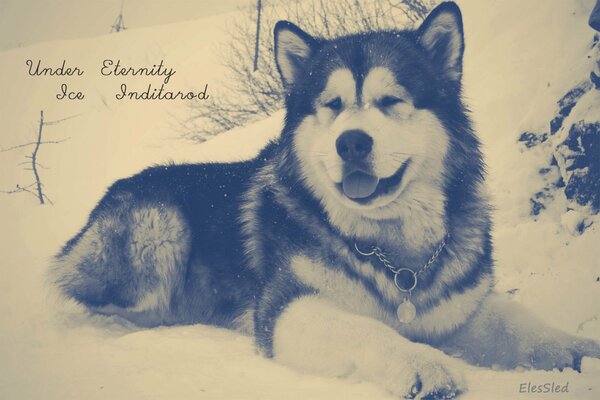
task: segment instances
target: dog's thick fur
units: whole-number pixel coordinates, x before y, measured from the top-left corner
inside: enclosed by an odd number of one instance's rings
[[[135,176],[116,182],[97,206],[83,230],[67,243],[55,260],[54,277],[64,293],[98,313],[120,315],[142,326],[205,323],[253,332],[258,346],[266,355],[303,370],[372,381],[396,395],[411,397],[453,397],[465,389],[460,376],[447,366],[452,361],[433,347],[481,366],[579,369],[582,356],[600,356],[597,344],[545,328],[517,306],[492,293],[493,282],[490,210],[483,189],[484,168],[478,142],[461,99],[463,37],[461,13],[454,3],[444,3],[434,10],[418,30],[366,33],[329,40],[315,39],[291,23],[281,22],[275,28],[276,60],[287,93],[285,126],[280,138],[267,146],[255,160],[231,164],[173,165],[150,168]],[[420,270],[444,238],[447,244],[433,264],[421,273],[411,297],[418,314],[412,322],[400,323],[395,311],[406,295],[395,287],[392,273],[378,262],[355,252],[355,244],[365,249],[375,244],[384,250],[394,265]]]

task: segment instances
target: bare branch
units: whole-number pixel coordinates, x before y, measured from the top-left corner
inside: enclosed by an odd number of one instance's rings
[[[31,154],[23,156],[29,161],[19,163],[16,165],[27,165],[30,167],[23,169],[32,171],[35,179],[35,182],[26,186],[16,185],[16,189],[7,191],[0,191],[0,193],[7,194],[11,194],[25,192],[34,195],[42,205],[46,203],[53,204],[47,195],[43,192],[42,188],[44,187],[39,174],[39,169],[50,169],[38,162],[39,151],[42,145],[49,144],[58,144],[70,139],[70,137],[58,140],[43,140],[43,127],[46,126],[56,124],[75,117],[75,116],[49,122],[44,122],[44,113],[42,109],[40,113],[39,127],[36,141],[23,144],[0,150],[0,151],[4,152],[20,148],[31,146],[35,146]]]
[[[4,149],[0,149],[0,152],[5,152],[16,149],[38,144],[38,142],[31,142],[23,144]],[[60,140],[50,141],[43,141],[39,143],[40,145],[45,144],[58,144],[70,139],[70,137],[68,137]],[[47,125],[45,122],[43,126]]]
[[[18,184],[16,185],[16,189],[7,191],[5,190],[0,190],[0,193],[9,194],[17,193],[25,191],[27,191],[27,189],[35,185],[35,183],[33,183],[23,187]]]
[[[0,149],[0,152],[5,152],[16,149],[26,147],[31,145],[35,145],[37,143],[35,142],[30,142],[28,143],[27,143],[19,145],[4,149]]]
[[[62,143],[72,138],[70,137],[69,137],[62,139],[58,140],[48,141],[43,141],[39,143],[41,144],[57,144]],[[44,125],[48,125],[46,124],[44,123]]]
[[[51,205],[54,205],[53,201],[51,201],[51,199],[45,194],[43,194],[44,199]]]
[[[261,0],[257,0],[257,17],[255,47],[255,53],[253,67],[253,71],[257,71],[258,69],[259,50],[260,38],[261,16],[262,6],[262,2]]]
[[[82,114],[77,114],[68,117],[56,120],[43,122],[45,123],[43,124],[47,126],[53,125],[69,120],[77,117],[81,115]]]
[[[33,192],[30,188],[35,186],[37,184],[33,183],[26,186],[21,186],[18,184],[16,185],[16,189],[7,191],[3,190],[0,190],[0,193],[7,194],[24,193],[28,193],[32,195],[37,198],[37,194]]]
[[[38,153],[42,139],[42,134],[44,123],[44,115],[43,110],[40,113],[40,121],[37,141],[34,149],[31,156],[31,162],[32,168],[36,181],[36,185],[38,197],[41,204],[44,204],[44,198],[42,190],[41,185],[40,177],[37,168],[37,164],[36,162]]]

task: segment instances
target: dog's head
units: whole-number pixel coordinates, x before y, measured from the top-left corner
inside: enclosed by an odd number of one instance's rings
[[[289,22],[279,22],[275,29],[275,52],[277,65],[287,92],[287,114],[283,140],[288,140],[292,145],[292,154],[299,163],[303,182],[328,211],[341,208],[370,219],[393,219],[408,202],[414,201],[427,203],[432,198],[443,199],[449,173],[447,160],[453,147],[453,136],[466,118],[460,99],[462,60],[464,46],[461,15],[455,3],[444,3],[435,9],[417,30],[365,33],[329,40],[314,38]]]

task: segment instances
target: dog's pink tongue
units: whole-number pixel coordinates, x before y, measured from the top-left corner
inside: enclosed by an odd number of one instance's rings
[[[355,199],[368,197],[376,190],[379,180],[376,176],[370,175],[360,171],[356,171],[344,177],[342,184],[343,192],[347,197]]]

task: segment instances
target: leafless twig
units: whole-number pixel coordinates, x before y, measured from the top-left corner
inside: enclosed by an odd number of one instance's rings
[[[4,149],[0,149],[0,152],[5,152],[16,149],[38,144],[37,140],[36,142],[32,142],[19,145],[11,147]],[[69,137],[63,139],[54,141],[43,141],[39,143],[40,145],[47,144],[59,144],[71,138]],[[44,123],[44,125],[48,125],[50,124]]]
[[[49,169],[40,163],[38,159],[41,145],[61,143],[71,138],[66,138],[58,140],[43,140],[43,130],[44,126],[54,125],[77,116],[73,116],[53,121],[45,121],[43,109],[40,115],[39,127],[36,141],[13,146],[5,149],[1,149],[0,152],[5,152],[30,146],[34,146],[32,153],[24,157],[28,160],[17,165],[30,165],[30,168],[24,168],[32,171],[35,179],[34,183],[24,186],[16,185],[16,190],[0,191],[0,193],[8,194],[23,193],[29,193],[35,196],[42,205],[47,203],[54,204],[43,191],[43,184],[39,173],[39,169]]]
[[[0,193],[7,194],[24,193],[28,193],[32,195],[37,198],[38,198],[38,196],[34,191],[30,189],[36,185],[36,183],[31,184],[23,187],[17,184],[15,189],[7,191],[1,190],[0,189]],[[54,203],[46,196],[48,195],[43,194],[44,199],[49,203],[52,204]]]
[[[76,117],[80,116],[80,114],[76,114],[68,117],[56,120],[43,122],[45,126],[49,126],[57,124],[71,119]]]

